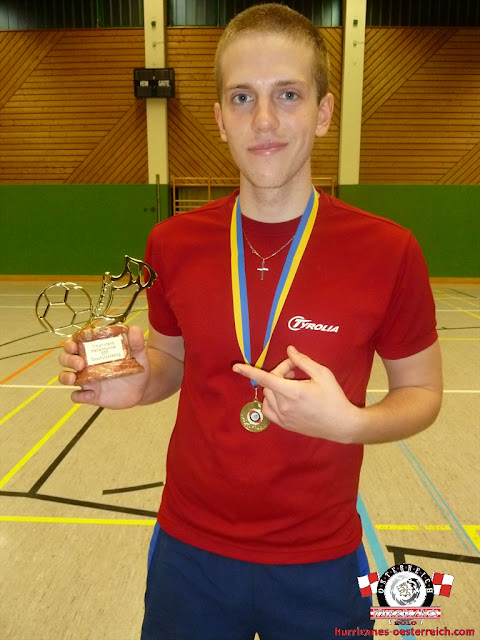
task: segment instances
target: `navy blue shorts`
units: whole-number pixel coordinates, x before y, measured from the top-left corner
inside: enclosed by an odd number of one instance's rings
[[[363,545],[353,553],[338,559],[318,563],[290,565],[266,565],[235,560],[192,547],[173,538],[161,530],[157,525],[152,539],[145,599],[145,612],[141,640],[253,640],[256,633],[264,640],[335,640],[335,629],[372,629],[373,623],[369,618],[371,599],[361,597],[356,577],[370,573]]]

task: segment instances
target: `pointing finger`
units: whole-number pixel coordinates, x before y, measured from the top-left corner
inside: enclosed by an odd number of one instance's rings
[[[280,393],[284,393],[286,390],[285,385],[290,383],[282,377],[245,364],[235,364],[233,367],[233,371],[256,382],[260,386],[268,388]]]

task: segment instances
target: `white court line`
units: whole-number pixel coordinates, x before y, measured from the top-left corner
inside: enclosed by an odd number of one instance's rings
[[[457,313],[465,311],[471,311],[472,309],[448,309],[438,309],[437,307],[436,311],[437,313],[440,312],[445,313],[443,312],[450,313]],[[473,309],[479,311],[480,311],[480,309]]]
[[[460,394],[480,394],[480,389],[476,389],[478,390],[443,390],[443,393]],[[374,393],[388,393],[388,389],[367,389],[367,392]]]
[[[0,309],[30,309],[32,310],[36,308],[31,304],[22,306],[20,305],[0,304]],[[137,307],[133,307],[134,311]]]
[[[480,308],[472,307],[473,308],[463,309],[459,308],[457,309],[442,309],[436,308],[436,312],[448,313],[452,313],[467,312],[474,310],[475,311],[480,311]],[[33,304],[27,305],[8,305],[0,304],[0,309],[32,309],[34,308]],[[127,300],[128,296],[125,296],[123,298]]]
[[[444,300],[448,301],[455,300],[463,300],[464,302],[468,302],[472,304],[480,298],[476,296],[451,296],[435,295],[434,293],[434,299],[438,301],[439,300]]]
[[[41,292],[39,291],[37,295],[37,292],[32,293],[16,294],[6,294],[0,293],[0,300],[1,298],[12,297],[19,297],[34,298],[36,299]],[[115,298],[122,298],[127,299],[131,297],[127,294],[117,294],[116,293]],[[75,297],[80,297],[80,294],[72,292],[72,296]],[[143,294],[139,294],[139,296],[141,295]]]

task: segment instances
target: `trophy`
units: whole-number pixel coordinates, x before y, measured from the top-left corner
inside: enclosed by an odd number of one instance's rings
[[[143,290],[151,287],[157,277],[153,269],[145,262],[126,256],[123,271],[118,275],[112,275],[109,271],[103,274],[101,291],[97,303],[94,307],[91,297],[84,287],[72,282],[59,282],[46,287],[37,299],[35,310],[38,320],[49,331],[64,337],[71,337],[77,343],[79,355],[85,359],[86,367],[77,374],[76,383],[80,385],[93,382],[142,372],[144,368],[131,356],[128,338],[128,327],[123,324],[137,297]],[[132,297],[123,311],[111,310],[115,292],[135,286]]]

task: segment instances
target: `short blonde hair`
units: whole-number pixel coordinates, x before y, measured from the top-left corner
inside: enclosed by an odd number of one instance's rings
[[[218,43],[215,58],[215,78],[218,97],[221,102],[223,83],[221,64],[223,54],[228,45],[236,38],[240,36],[255,33],[278,33],[303,42],[312,47],[312,51],[314,55],[313,70],[313,75],[317,89],[318,103],[327,94],[329,82],[329,61],[327,48],[324,40],[317,27],[308,19],[294,10],[284,5],[273,3],[256,5],[243,11],[232,19],[226,27]]]

